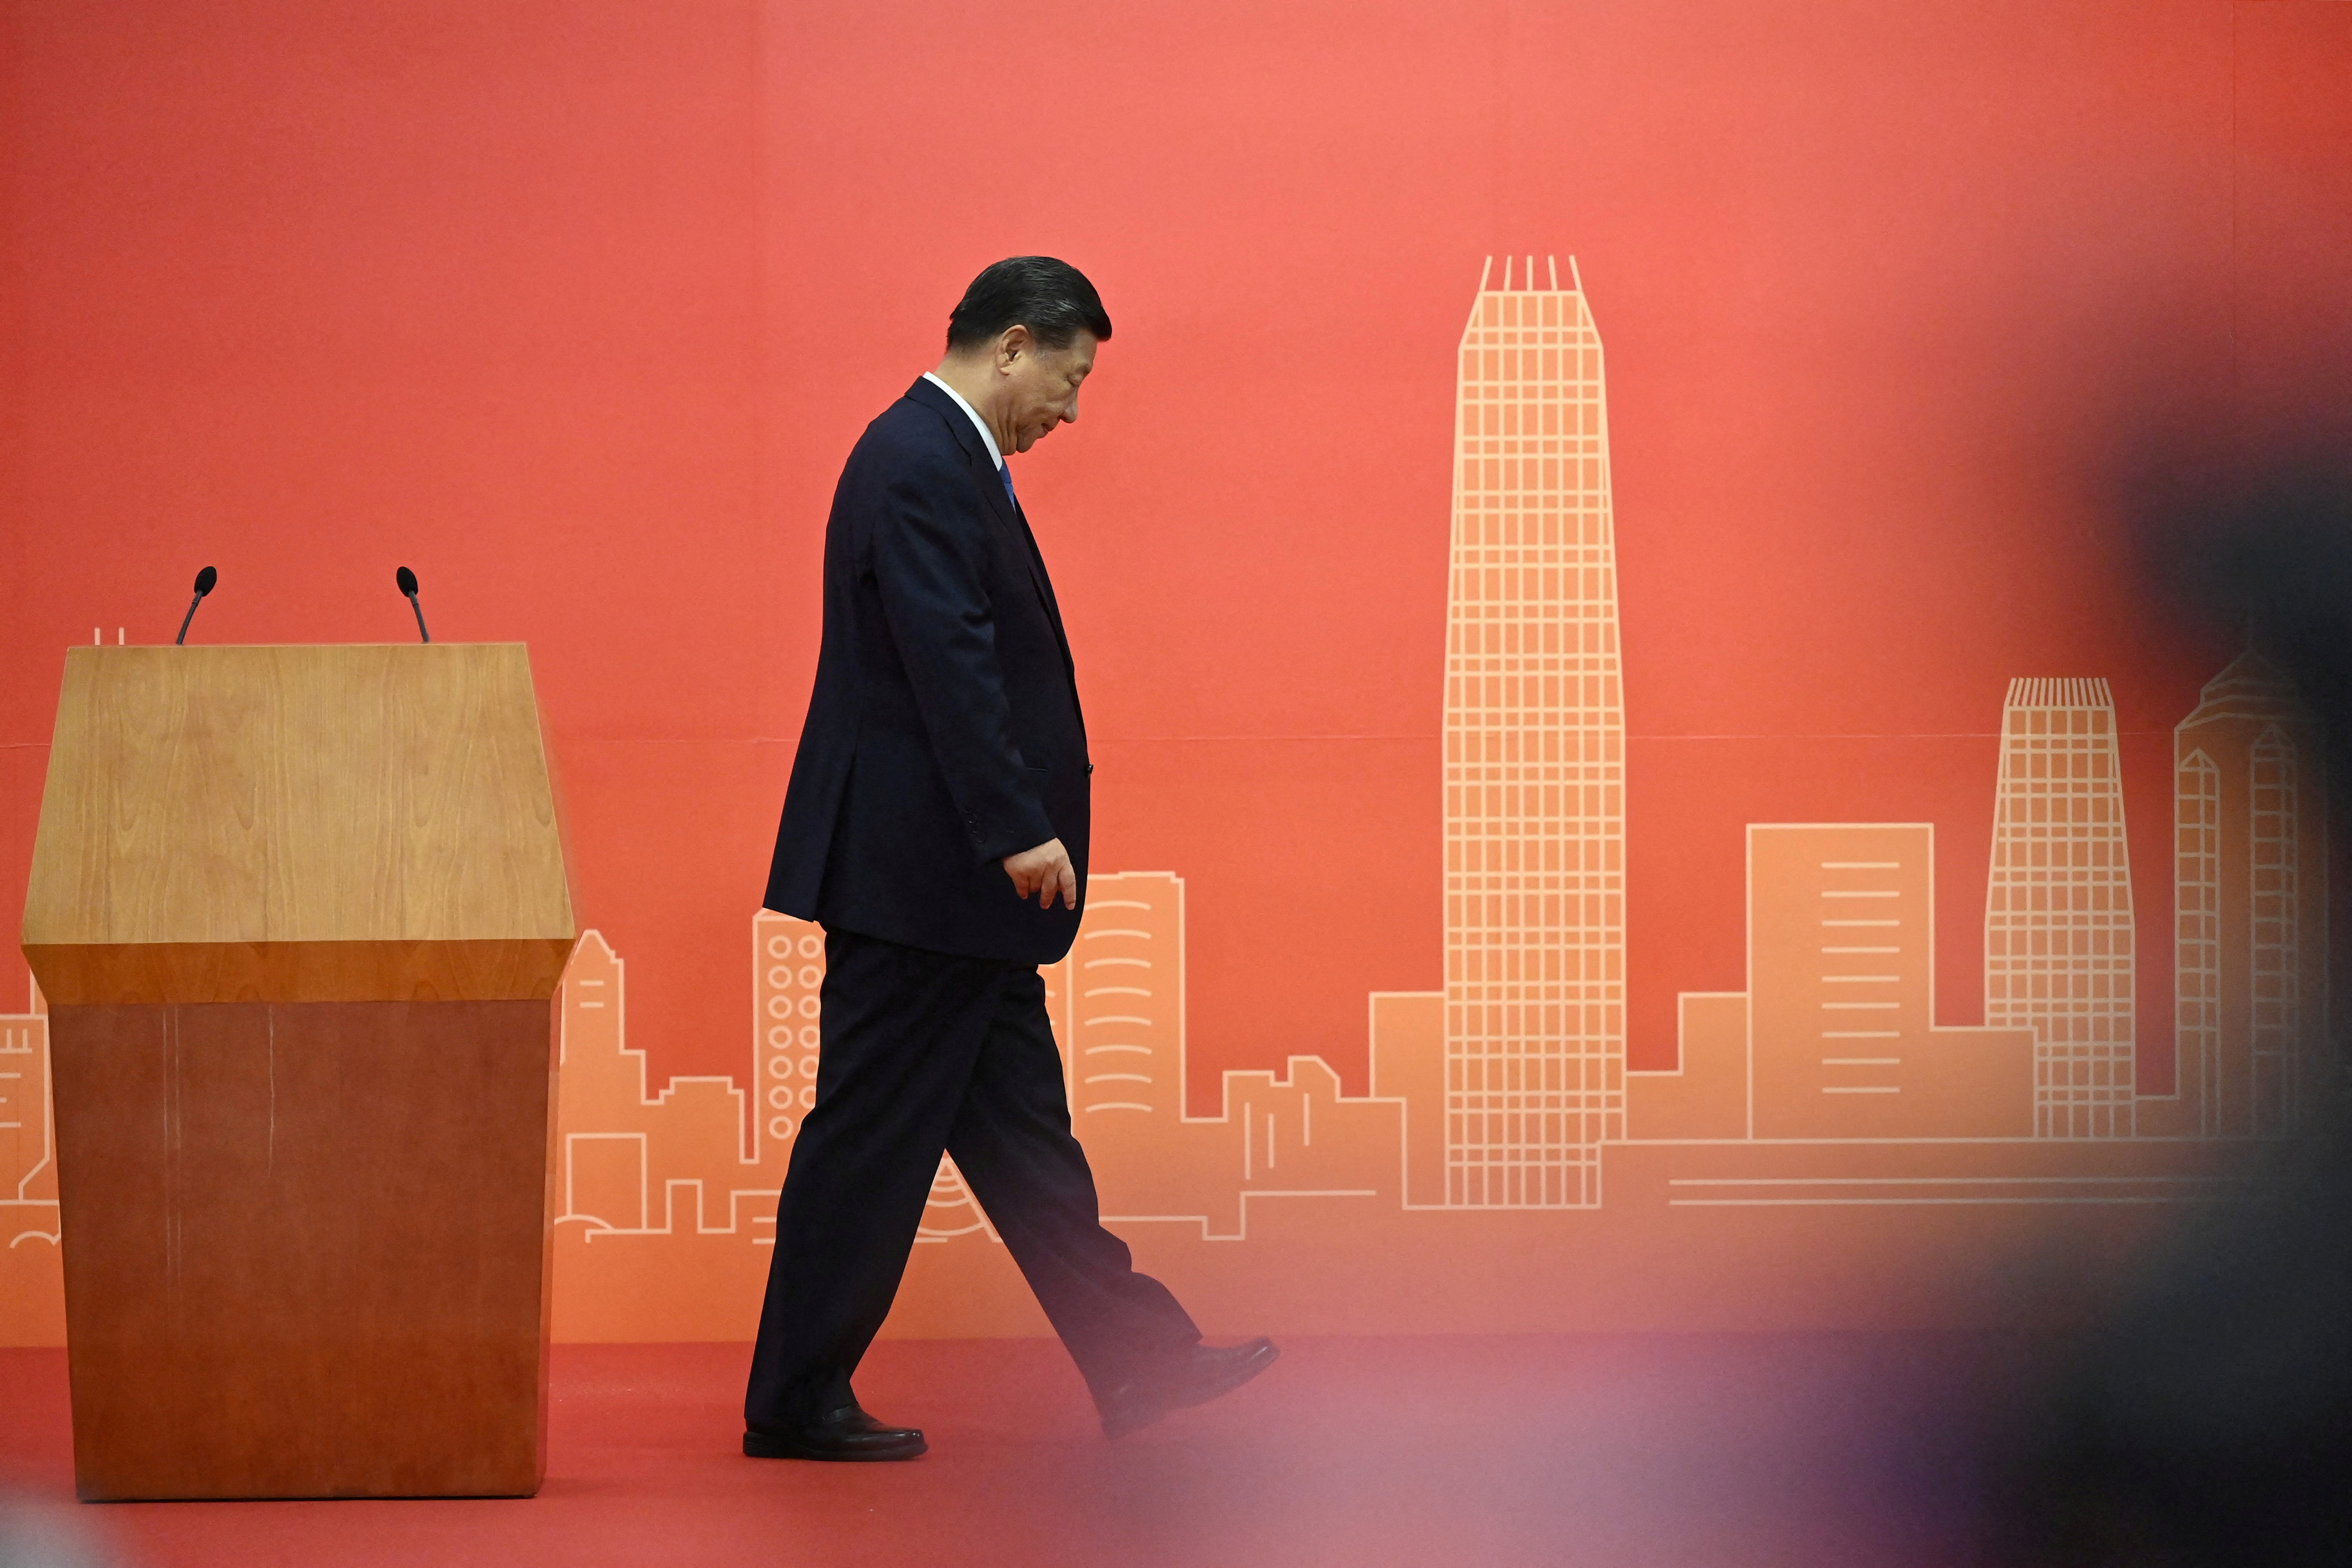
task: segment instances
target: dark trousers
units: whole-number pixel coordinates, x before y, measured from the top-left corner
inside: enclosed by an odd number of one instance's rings
[[[1094,1177],[1072,1131],[1061,1060],[1045,1016],[1044,983],[1033,966],[936,953],[846,931],[827,931],[816,1101],[801,1126],[781,1197],[768,1287],[747,1390],[746,1420],[758,1426],[812,1421],[852,1401],[850,1377],[885,1319],[899,1284],[943,1149],[950,1153],[1097,1398],[1148,1362],[1199,1342],[1199,1330],[1162,1284],[1134,1270],[1129,1247],[1101,1226]]]

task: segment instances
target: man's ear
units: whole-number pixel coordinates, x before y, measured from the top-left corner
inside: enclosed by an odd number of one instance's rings
[[[1006,329],[997,341],[996,365],[1000,371],[1008,369],[1013,363],[1023,354],[1034,353],[1034,341],[1026,326],[1017,323]]]

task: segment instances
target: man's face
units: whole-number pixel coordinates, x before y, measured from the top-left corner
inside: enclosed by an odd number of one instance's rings
[[[1093,367],[1098,340],[1081,330],[1066,348],[1043,348],[1023,331],[1019,345],[1009,344],[1010,361],[999,360],[1004,370],[1007,412],[1015,452],[1025,452],[1058,424],[1076,421],[1079,387]]]

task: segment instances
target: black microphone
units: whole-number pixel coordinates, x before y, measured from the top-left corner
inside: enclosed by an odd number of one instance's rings
[[[217,570],[208,565],[200,571],[194,582],[194,595],[175,640],[175,646],[184,644],[187,629],[198,606],[205,596],[213,590],[217,581]]]
[[[428,644],[431,639],[425,622],[418,599],[418,580],[413,571],[405,566],[397,568],[395,581],[399,591],[409,600],[415,616],[422,641]]]

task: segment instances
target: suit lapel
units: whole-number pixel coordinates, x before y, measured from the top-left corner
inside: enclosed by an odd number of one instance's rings
[[[967,451],[968,462],[990,508],[1005,530],[1018,542],[1019,551],[1041,601],[1059,636],[1061,625],[1052,588],[1033,534],[1005,485],[1001,473],[984,449],[976,453]]]
[[[967,465],[988,509],[1014,543],[1062,651],[1075,689],[1074,662],[1049,576],[1024,516],[1013,501],[1002,475],[969,416],[956,402],[927,378],[919,378],[908,395],[941,415],[967,461]]]

